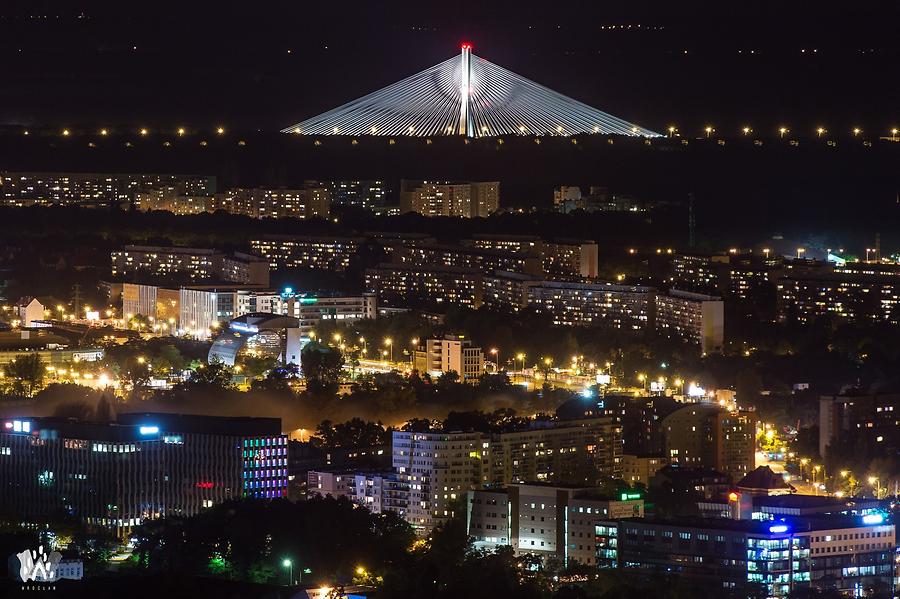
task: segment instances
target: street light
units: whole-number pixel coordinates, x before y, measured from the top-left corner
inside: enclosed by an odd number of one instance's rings
[[[823,127],[819,127],[816,129],[817,137],[820,138],[826,133],[826,129]]]
[[[854,137],[858,137],[862,131],[861,130],[860,128],[854,128],[852,131]]]
[[[803,253],[804,254],[805,253],[805,249],[803,248],[797,248],[797,259],[800,259]]]
[[[392,338],[388,337],[384,339],[384,343],[389,347],[390,355],[390,362],[393,362],[393,343]]]
[[[789,131],[790,130],[786,127],[783,126],[778,129],[781,138],[785,138],[784,137]]]
[[[490,353],[494,358],[495,373],[499,372],[499,350],[496,348],[492,348],[491,350],[490,348]]]
[[[288,586],[293,586],[293,579],[292,560],[288,559],[284,559],[282,562],[282,566],[289,569],[289,581]]]
[[[715,130],[712,126],[706,126],[705,129],[706,136],[708,139]]]
[[[748,126],[746,126],[742,128],[742,131],[743,135],[747,136],[751,134],[752,132],[752,128]]]

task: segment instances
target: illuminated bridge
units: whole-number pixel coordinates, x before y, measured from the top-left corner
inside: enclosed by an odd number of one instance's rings
[[[463,44],[461,54],[393,84],[310,119],[286,128],[281,132],[314,135],[402,135],[417,136],[458,135],[470,137],[483,137],[514,134],[533,135],[570,135],[591,133],[654,137],[659,134],[596,109],[525,78],[473,54],[471,44]]]

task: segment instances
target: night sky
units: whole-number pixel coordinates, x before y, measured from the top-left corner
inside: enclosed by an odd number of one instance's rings
[[[461,40],[473,41],[476,54],[608,112],[659,130],[674,122],[684,131],[697,130],[710,121],[721,131],[737,131],[745,122],[766,131],[787,123],[795,130],[812,130],[821,123],[836,131],[859,126],[871,131],[900,126],[900,94],[896,66],[900,53],[897,3],[854,2],[832,7],[820,2],[684,3],[662,2],[309,2],[276,0],[264,2],[40,2],[19,0],[0,4],[1,124],[32,126],[210,126],[218,121],[240,129],[277,129],[313,115],[434,64],[455,53]]]

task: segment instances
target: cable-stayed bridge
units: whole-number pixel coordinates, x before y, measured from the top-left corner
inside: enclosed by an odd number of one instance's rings
[[[596,109],[532,81],[473,54],[471,44],[463,44],[460,54],[393,84],[324,113],[286,128],[281,132],[314,135],[398,135],[421,136],[454,135],[481,137],[516,134],[531,135],[570,135],[591,133],[654,137],[659,134]]]

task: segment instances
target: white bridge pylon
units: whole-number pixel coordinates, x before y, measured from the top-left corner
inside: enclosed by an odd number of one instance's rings
[[[317,116],[283,129],[283,133],[314,135],[352,135],[417,136],[458,135],[470,137],[486,137],[511,134],[534,135],[615,134],[633,136],[656,137],[660,134],[608,114],[557,92],[474,55],[470,44],[463,44],[460,54],[393,84]]]

